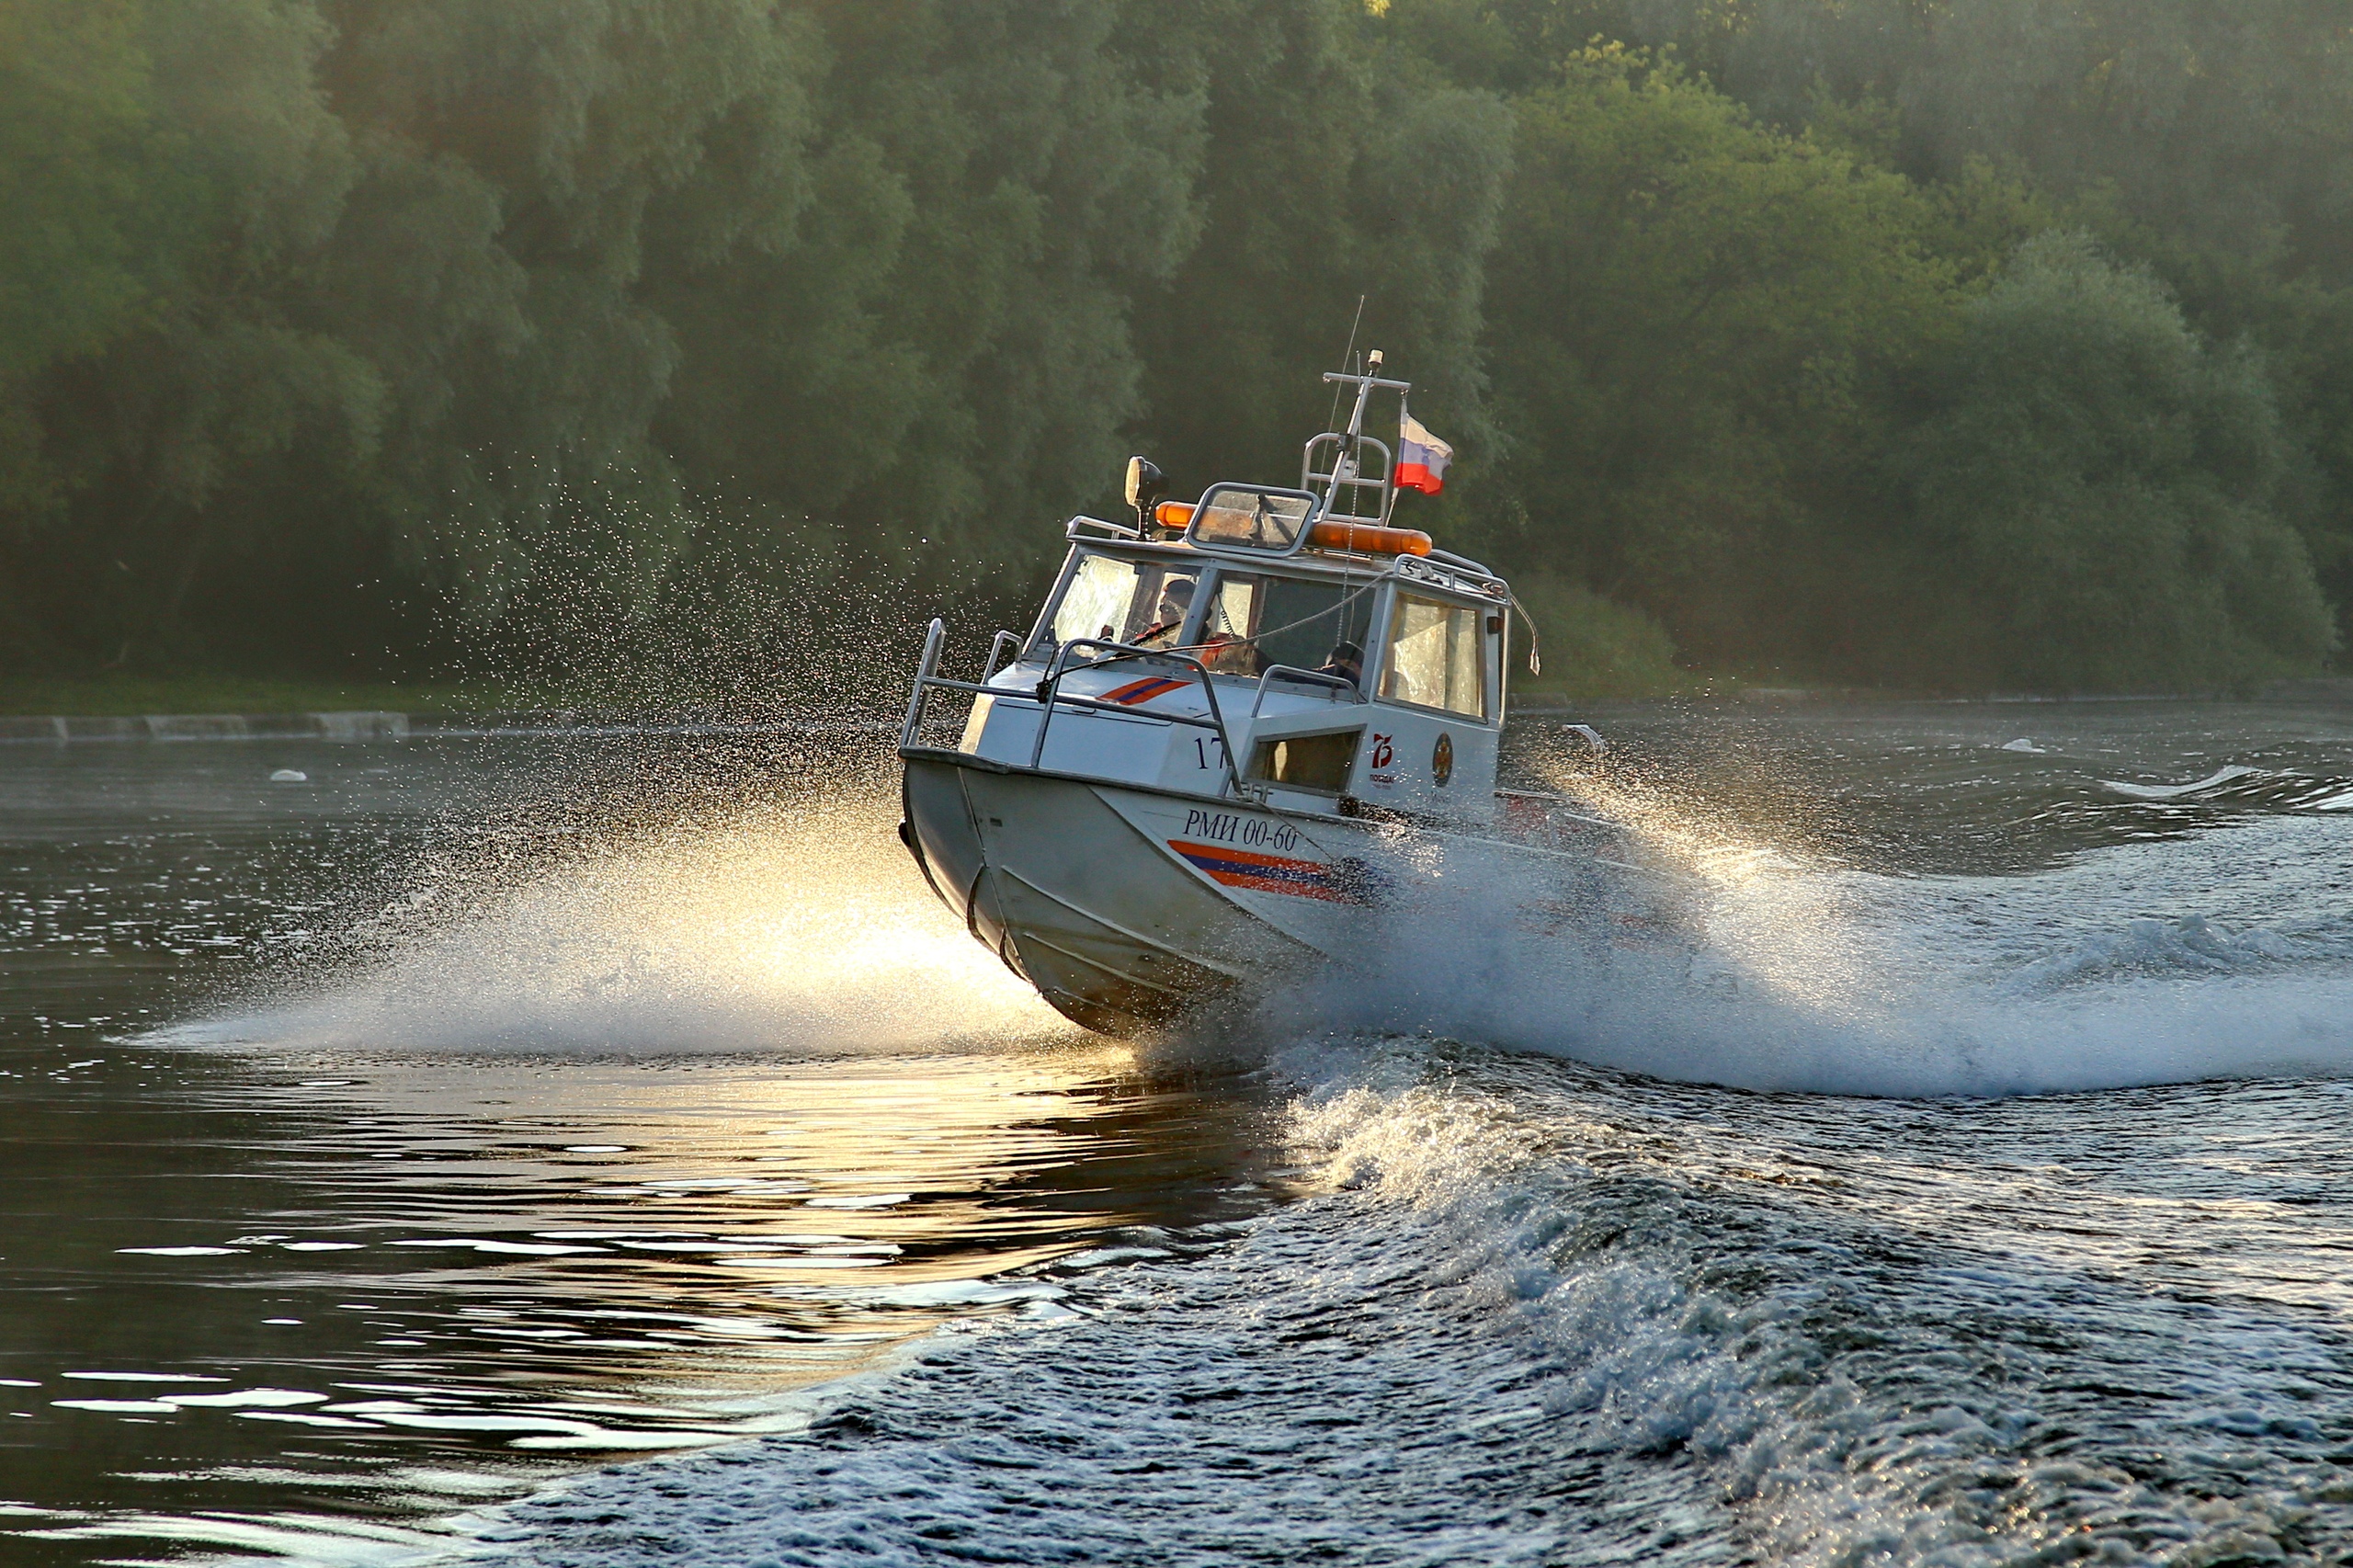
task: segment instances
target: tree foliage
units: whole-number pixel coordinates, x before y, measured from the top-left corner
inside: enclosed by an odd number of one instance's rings
[[[1456,483],[1420,518],[1614,624],[1654,625],[1704,664],[1928,685],[2103,687],[2245,683],[2326,660],[2353,576],[2353,29],[2304,0],[0,0],[0,657],[72,666],[188,661],[392,668],[430,658],[436,624],[480,644],[568,650],[567,616],[676,631],[860,582],[1028,592],[1068,510],[1107,505],[1121,454],[1149,449],[1183,485],[1293,472],[1349,330],[1417,383],[1416,411],[1461,448]]]
[[[1935,619],[1921,631],[1934,665],[1997,684],[2029,687],[2240,684],[2309,666],[2329,650],[2333,631],[2302,540],[2275,507],[2288,450],[2268,381],[2250,352],[2211,352],[2189,329],[2177,305],[2147,271],[2116,267],[2083,234],[2053,231],[2028,243],[2000,283],[1970,308],[1961,338],[1929,372],[1938,406],[1910,436],[1898,461],[1912,494],[1925,578],[1952,585]]]
[[[1490,283],[1497,416],[1507,441],[1492,489],[1494,515],[1513,528],[1496,547],[1653,609],[1677,628],[1686,644],[1720,659],[1797,631],[1824,518],[1850,500],[1850,457],[1877,439],[1886,420],[1877,388],[1889,370],[1945,328],[1955,290],[1953,265],[1928,249],[1939,214],[1909,182],[1836,150],[1760,127],[1738,106],[1673,67],[1610,48],[1574,56],[1563,83],[1521,99],[1518,171]]]

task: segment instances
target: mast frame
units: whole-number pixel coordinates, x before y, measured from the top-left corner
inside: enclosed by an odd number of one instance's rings
[[[1381,527],[1389,526],[1397,494],[1394,480],[1394,452],[1387,443],[1363,434],[1364,419],[1374,390],[1394,390],[1400,396],[1401,426],[1412,383],[1376,375],[1328,371],[1322,374],[1324,383],[1355,386],[1357,393],[1346,431],[1324,431],[1303,444],[1301,489],[1319,494],[1324,518],[1336,522]],[[1358,509],[1367,490],[1379,494],[1377,511],[1369,515]],[[1367,449],[1379,460],[1378,477],[1366,477]],[[1329,450],[1331,467],[1317,468],[1318,457]]]

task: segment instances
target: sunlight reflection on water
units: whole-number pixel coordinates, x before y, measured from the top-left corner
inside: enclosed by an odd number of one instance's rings
[[[386,775],[332,811],[258,798],[224,751],[44,752],[9,780],[28,981],[0,1011],[11,1137],[1,1148],[0,1523],[10,1561],[71,1563],[205,1551],[356,1564],[396,1562],[447,1540],[430,1520],[582,1464],[791,1428],[801,1388],[858,1369],[947,1318],[993,1311],[1055,1314],[1063,1280],[1106,1247],[1158,1251],[1163,1231],[1255,1210],[1260,1102],[1248,1089],[1154,1063],[1066,1026],[943,913],[892,836],[887,798],[840,788],[583,842],[510,870],[464,835],[517,817],[484,794],[506,754],[478,746],[457,756],[408,748],[324,748],[302,766],[333,787],[367,751]],[[146,950],[257,949],[338,921],[351,939],[165,1030],[122,1031],[149,1006],[137,983]],[[324,913],[316,882],[369,863],[352,840],[414,868],[379,912]],[[543,769],[515,757],[515,790],[543,797]]]

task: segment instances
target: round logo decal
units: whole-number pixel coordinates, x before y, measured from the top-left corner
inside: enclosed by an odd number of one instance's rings
[[[1437,741],[1432,758],[1432,768],[1436,783],[1443,788],[1449,781],[1454,761],[1454,748],[1449,735],[1441,733]]]

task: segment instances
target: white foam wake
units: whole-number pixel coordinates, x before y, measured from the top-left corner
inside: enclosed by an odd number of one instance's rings
[[[961,1324],[888,1375],[828,1390],[808,1431],[752,1448],[607,1472],[498,1516],[492,1561],[553,1568],[1064,1560],[1205,1568],[1309,1561],[1408,1565],[1624,1561],[1701,1568],[1733,1556],[1821,1568],[1870,1562],[1995,1568],[2063,1540],[2086,1560],[2279,1561],[2312,1540],[2342,1395],[2324,1313],[2222,1294],[2234,1246],[2166,1246],[2187,1226],[2253,1236],[2203,1170],[2175,1184],[2128,1139],[2079,1131],[2064,1108],[1832,1106],[1658,1088],[1545,1064],[1355,1037],[1287,1047],[1276,1067],[1301,1086],[1290,1134],[1333,1189],[1227,1232],[1233,1244],[1178,1263],[1160,1252],[1073,1280],[1051,1319]],[[2140,1131],[2177,1139],[2228,1096],[2198,1091]],[[2156,1267],[2186,1297],[2148,1288]]]
[[[2353,1073],[2353,928],[2335,908],[2342,832],[2326,821],[2273,819],[2261,835],[2129,846],[2039,877],[1902,879],[1717,851],[1684,858],[1696,890],[1681,930],[1663,933],[1648,916],[1629,923],[1606,889],[1589,885],[1564,898],[1520,860],[1464,855],[1391,916],[1375,960],[1349,966],[1268,1013],[1275,1030],[1332,1026],[1486,1042],[1682,1080],[1759,1089],[1900,1096],[2002,1096],[2242,1076]],[[2149,914],[2148,903],[2192,898],[2220,913]]]
[[[302,976],[276,1006],[239,1011],[174,1032],[184,1042],[463,1051],[504,1050],[619,1051],[954,1050],[988,1040],[1074,1032],[960,927],[930,893],[896,840],[884,802],[854,798],[678,828],[654,840],[600,850],[541,873],[460,917],[415,919],[380,955],[325,976]]]

